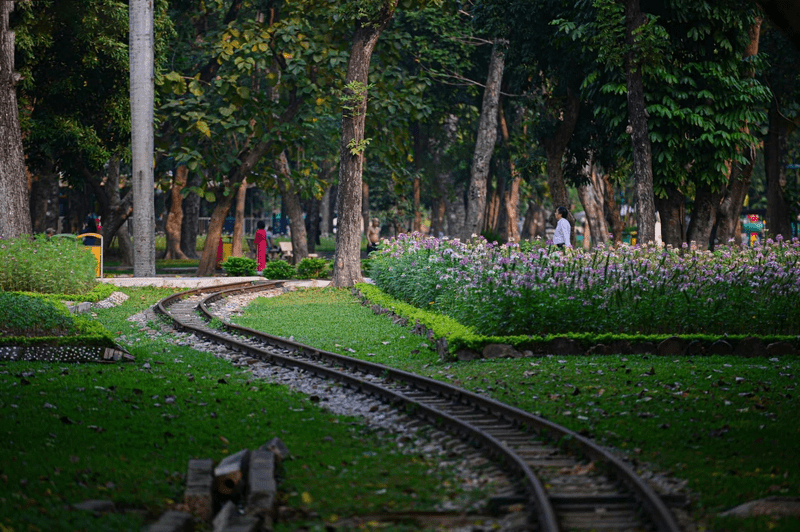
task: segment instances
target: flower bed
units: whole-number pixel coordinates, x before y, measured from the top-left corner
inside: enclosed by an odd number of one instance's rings
[[[721,246],[714,253],[649,246],[608,246],[589,251],[577,250],[565,253],[551,247],[529,243],[500,245],[480,239],[468,243],[409,234],[387,242],[373,255],[370,276],[378,287],[402,301],[446,315],[484,335],[540,335],[615,332],[636,335],[648,334],[775,335],[800,335],[800,318],[800,240],[770,242],[754,248]]]

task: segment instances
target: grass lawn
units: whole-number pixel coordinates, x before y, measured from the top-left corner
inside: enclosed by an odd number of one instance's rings
[[[800,531],[800,518],[720,518],[717,513],[748,501],[773,495],[800,496],[800,431],[797,380],[800,363],[797,356],[777,359],[722,357],[671,358],[650,356],[550,357],[443,363],[424,339],[392,324],[386,316],[375,316],[345,290],[303,290],[276,298],[259,298],[235,322],[324,349],[419,373],[479,392],[545,417],[629,454],[637,462],[650,464],[669,475],[685,480],[692,499],[692,510],[702,530],[759,530]]]
[[[342,516],[385,511],[429,511],[443,500],[466,506],[482,497],[481,491],[463,492],[452,470],[419,454],[405,454],[393,439],[364,426],[358,419],[333,415],[287,388],[252,379],[251,375],[214,356],[171,344],[152,330],[143,330],[127,318],[171,293],[163,289],[122,289],[132,297],[119,307],[95,311],[98,318],[136,358],[136,363],[96,364],[0,362],[0,415],[2,419],[3,458],[0,464],[0,529],[4,531],[138,531],[157,518],[160,513],[182,501],[188,460],[198,458],[220,459],[243,448],[254,449],[277,435],[286,443],[294,458],[285,463],[285,479],[280,488],[287,494],[282,503],[291,508],[294,521],[281,523],[277,530],[324,530],[324,521]],[[97,516],[71,507],[90,498],[112,500],[118,511]]]

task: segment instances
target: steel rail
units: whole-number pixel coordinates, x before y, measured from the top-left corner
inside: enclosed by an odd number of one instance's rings
[[[677,532],[681,530],[674,516],[660,497],[623,462],[590,440],[569,429],[520,409],[433,379],[401,370],[319,349],[293,341],[225,322],[222,327],[231,333],[249,336],[268,345],[297,352],[314,360],[320,360],[355,371],[409,384],[416,388],[474,408],[553,440],[574,443],[584,455],[605,464],[618,480],[627,487],[645,510],[658,532]],[[428,419],[439,420],[456,432],[467,433],[482,443],[525,479],[531,494],[529,505],[537,510],[539,530],[546,532],[557,532],[559,527],[553,506],[539,479],[516,453],[502,442],[472,425],[421,403],[405,395],[332,369],[264,351],[207,329],[201,329],[179,322],[166,310],[174,301],[194,294],[211,293],[196,306],[205,319],[214,319],[213,313],[208,309],[208,305],[222,298],[241,293],[282,287],[280,282],[258,283],[243,283],[215,287],[213,293],[208,289],[197,289],[170,296],[159,302],[155,308],[158,312],[169,317],[182,328],[188,328],[238,351],[253,353],[258,357],[283,366],[292,366],[341,381],[347,384],[387,398],[399,404],[410,405]]]

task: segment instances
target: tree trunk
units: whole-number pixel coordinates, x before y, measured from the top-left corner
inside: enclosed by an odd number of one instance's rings
[[[133,253],[132,240],[128,232],[128,223],[123,223],[117,230],[115,234],[119,249],[121,266],[133,266]]]
[[[785,161],[787,142],[787,132],[786,123],[781,115],[777,100],[773,97],[772,105],[769,110],[769,129],[764,141],[766,183],[767,193],[766,227],[771,237],[781,235],[788,241],[791,237],[791,228],[788,205],[784,193],[786,184]]]
[[[232,248],[231,253],[233,257],[243,257],[244,224],[245,204],[247,188],[247,180],[244,178],[236,193],[235,218],[232,239]]]
[[[183,219],[183,208],[182,203],[183,197],[181,193],[182,189],[186,186],[188,173],[188,167],[185,165],[179,165],[176,169],[172,185],[170,190],[171,198],[171,205],[167,217],[165,227],[166,243],[167,247],[166,252],[165,259],[185,259],[189,258],[181,251],[181,231]]]
[[[485,207],[483,227],[481,229],[481,233],[487,233],[498,234],[501,221],[500,219],[501,207],[501,197],[504,193],[505,184],[502,176],[496,176],[497,186],[493,186],[493,179],[487,179],[487,192],[486,196],[488,200]],[[490,177],[492,173],[490,170]]]
[[[103,226],[102,231],[105,248],[107,250],[113,238],[118,236],[122,264],[129,266],[133,265],[133,248],[127,230],[126,225],[133,212],[133,191],[128,191],[124,197],[120,197],[120,154],[114,154],[108,162],[108,170],[102,185],[96,178],[91,180],[95,189],[95,194],[100,200],[102,210]],[[118,233],[123,227],[125,230],[124,237]],[[124,243],[123,238],[127,239]]]
[[[316,245],[320,243],[320,207],[322,200],[312,196],[306,203],[306,221],[305,225],[307,234],[307,249],[309,253],[316,253]]]
[[[394,15],[398,0],[391,0],[368,20],[364,19],[357,21],[352,43],[345,82],[345,94],[352,101],[343,109],[342,120],[342,134],[340,146],[340,164],[337,203],[338,226],[336,236],[336,250],[331,284],[335,287],[348,287],[363,281],[360,258],[361,242],[361,213],[363,158],[365,120],[367,107],[367,94],[369,67],[373,50],[383,30]]]
[[[154,91],[154,46],[153,3],[148,0],[130,0],[129,7],[130,45],[129,49],[130,59],[131,138],[132,172],[134,207],[133,220],[134,246],[134,277],[155,276],[155,258],[154,175],[153,160],[154,150],[153,127]]]
[[[421,179],[423,168],[423,162],[424,154],[428,151],[427,140],[423,135],[419,122],[415,122],[412,127],[412,131],[414,138],[414,160],[416,172],[412,181],[412,208],[413,212],[412,227],[412,232],[422,232],[421,190]]]
[[[498,108],[505,58],[504,41],[495,40],[493,45],[486,84],[484,92],[481,112],[472,164],[469,188],[466,207],[466,216],[462,237],[464,241],[469,240],[473,234],[480,234],[484,224],[484,215],[486,207],[486,191],[491,159],[494,149],[497,136],[497,128]]]
[[[361,217],[362,221],[363,235],[366,236],[370,223],[369,198],[369,185],[366,181],[362,181],[362,198]]]
[[[732,242],[741,245],[741,232],[737,230],[740,220],[740,214],[744,201],[749,189],[756,153],[756,146],[752,144],[746,148],[745,157],[748,161],[743,165],[735,161],[729,161],[730,175],[727,190],[719,209],[716,235],[719,242],[724,243]],[[762,19],[758,18],[756,22],[750,30],[750,43],[743,55],[744,59],[755,56],[758,52]],[[746,124],[742,129],[744,133],[749,134],[749,128]],[[752,68],[749,73],[750,77],[754,76],[755,72]]]
[[[603,197],[595,187],[593,183],[596,179],[592,177],[596,172],[593,164],[588,164],[584,171],[589,182],[578,187],[578,194],[584,209],[589,230],[589,235],[584,234],[584,247],[589,247],[589,239],[595,245],[607,243],[608,239],[608,230],[605,221]]]
[[[276,161],[277,177],[277,184],[280,192],[290,220],[292,249],[292,260],[295,265],[303,259],[308,257],[307,237],[303,215],[303,211],[299,194],[292,180],[288,160],[284,150]]]
[[[615,243],[622,243],[623,223],[621,217],[619,208],[616,203],[614,188],[607,173],[602,175],[603,190],[605,201],[604,207],[606,219]]]
[[[47,162],[32,182],[30,202],[30,209],[32,221],[32,232],[37,233],[45,233],[49,228],[58,233],[62,232],[59,226],[59,177],[51,160]]]
[[[224,195],[220,193],[217,195],[218,201],[210,218],[205,245],[198,266],[196,276],[212,276],[216,269],[216,260],[218,247],[222,234],[222,230],[224,223],[233,201],[234,194]]]
[[[331,195],[333,187],[327,187],[320,204],[320,237],[328,237],[333,233],[332,226],[333,212]]]
[[[569,209],[569,196],[563,178],[563,172],[562,161],[566,148],[575,128],[580,108],[580,99],[569,90],[563,107],[557,107],[558,103],[552,98],[547,100],[548,114],[557,114],[562,118],[552,137],[544,139],[543,144],[545,148],[547,175],[553,207],[563,206]]]
[[[699,250],[704,250],[713,249],[713,243],[712,232],[716,223],[716,214],[719,208],[722,197],[722,191],[713,189],[710,185],[705,183],[697,187],[695,195],[694,207],[687,233],[687,238],[690,243],[694,243]]]
[[[16,85],[20,77],[14,70],[15,33],[9,29],[9,16],[14,7],[14,1],[0,0],[0,213],[0,238],[12,238],[32,233],[30,205],[16,94]]]
[[[499,113],[500,127],[504,143],[507,146],[509,155],[509,171],[511,178],[510,182],[504,187],[503,202],[504,216],[503,218],[504,222],[501,226],[501,236],[508,242],[520,242],[519,219],[519,208],[520,194],[519,194],[521,178],[514,162],[510,147],[510,133],[502,106],[499,106]]]
[[[444,190],[443,183],[438,179],[435,186],[434,196],[432,199],[430,236],[439,238],[445,235],[445,231],[446,203],[444,197],[445,192]]]
[[[563,177],[563,169],[562,162],[567,146],[576,126],[580,108],[580,99],[569,89],[563,107],[559,107],[555,99],[549,98],[546,104],[548,113],[560,115],[560,122],[552,137],[544,139],[543,145],[545,149],[547,174],[551,198],[553,202],[553,207],[563,206],[568,209],[568,219],[571,229],[571,240],[574,246],[575,240],[575,220],[570,205],[569,195]],[[555,216],[551,214],[548,221],[555,226]]]
[[[452,167],[442,161],[444,154],[453,143],[456,137],[458,118],[454,115],[450,114],[445,117],[441,139],[433,143],[433,166],[436,170],[435,186],[433,201],[431,234],[436,237],[461,235],[462,229],[461,224],[456,227],[450,222],[449,215],[451,203],[450,196],[453,188]],[[464,211],[462,195],[458,195],[457,202],[460,206],[461,211]],[[465,212],[459,219],[463,225]]]
[[[661,221],[661,237],[664,245],[679,249],[686,240],[687,233],[685,221],[685,199],[684,195],[678,188],[673,185],[669,185],[665,187],[667,195],[665,198],[656,198],[657,206]]]
[[[628,114],[633,153],[635,192],[634,191],[637,219],[638,242],[649,243],[655,241],[655,210],[653,184],[652,157],[641,68],[637,60],[637,45],[635,35],[638,29],[645,24],[645,19],[640,10],[639,0],[625,0],[626,26],[626,43],[630,49],[625,58],[625,73],[627,89]]]
[[[522,231],[521,238],[527,240],[533,239],[538,237],[542,239],[546,238],[546,230],[547,216],[545,210],[532,199],[528,200],[528,207],[526,213]]]
[[[731,161],[731,168],[729,182],[718,211],[716,237],[717,241],[723,244],[731,242],[737,245],[741,244],[741,232],[737,230],[744,200],[748,193],[754,165],[756,151],[755,146],[751,146],[746,155],[748,162],[743,166],[735,161]]]
[[[183,217],[181,227],[181,235],[180,244],[182,253],[189,259],[194,259],[198,258],[196,249],[201,197],[194,192],[190,192],[182,200]],[[197,187],[202,184],[202,176],[194,173],[189,181],[190,186]]]

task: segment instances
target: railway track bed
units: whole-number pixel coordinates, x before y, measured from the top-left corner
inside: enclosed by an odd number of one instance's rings
[[[171,296],[159,302],[155,310],[170,319],[174,327],[241,353],[241,363],[250,364],[255,360],[293,371],[302,371],[369,397],[377,410],[390,404],[396,416],[411,416],[427,431],[451,438],[450,446],[460,452],[478,452],[510,479],[505,493],[496,497],[489,505],[520,508],[516,522],[506,524],[505,529],[550,531],[569,530],[648,531],[676,532],[682,529],[669,505],[681,501],[660,496],[626,465],[609,452],[576,433],[518,409],[435,380],[364,361],[347,357],[226,323],[220,330],[210,326],[214,304],[227,297],[284,290],[281,283],[266,282],[257,284],[246,283],[194,290]]]

